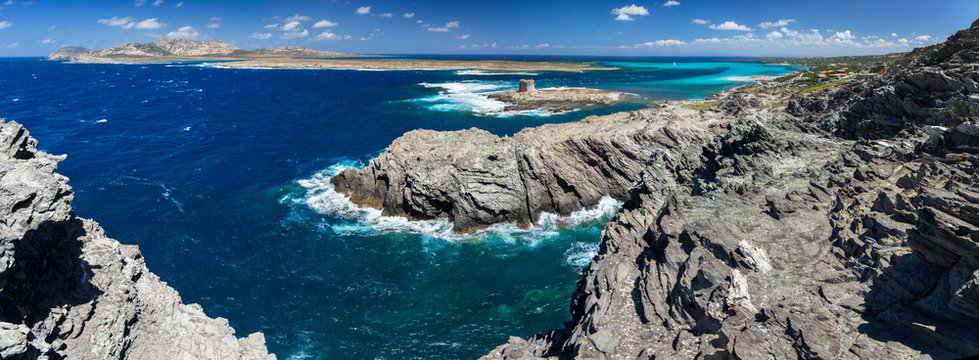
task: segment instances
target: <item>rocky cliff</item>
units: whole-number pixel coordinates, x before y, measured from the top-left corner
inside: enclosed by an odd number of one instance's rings
[[[178,293],[148,270],[138,248],[122,244],[106,236],[96,222],[75,216],[71,207],[73,195],[66,178],[56,172],[57,163],[65,156],[53,156],[36,149],[36,140],[18,123],[0,121],[0,215],[0,305],[0,359],[275,359],[266,351],[263,334],[257,333],[239,339],[225,319],[207,317],[199,305],[183,304]]]
[[[525,130],[505,139],[475,129],[458,132],[414,131],[397,140],[365,169],[345,172],[333,180],[339,190],[363,205],[383,208],[386,213],[417,218],[450,217],[461,232],[500,221],[531,223],[540,211],[566,212],[592,204],[603,194],[628,200],[603,233],[599,253],[584,271],[571,301],[572,320],[560,329],[528,339],[512,338],[484,359],[569,358],[596,359],[921,359],[950,359],[979,354],[979,194],[979,126],[975,124],[979,110],[979,21],[942,44],[916,50],[882,77],[812,94],[796,94],[783,91],[731,92],[720,96],[720,106],[697,112],[672,103],[641,111]]]

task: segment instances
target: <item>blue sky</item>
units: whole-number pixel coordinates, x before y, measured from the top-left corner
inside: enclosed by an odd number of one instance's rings
[[[290,45],[353,53],[531,54],[634,55],[820,56],[895,52],[932,44],[971,24],[979,14],[979,0],[830,0],[808,1],[735,0],[586,1],[582,0],[383,1],[365,0],[348,1],[298,0],[268,1],[246,0],[124,0],[112,1],[0,0],[0,56],[43,56],[62,46],[80,46],[97,49],[125,42],[145,42],[165,37],[228,41],[244,49]]]

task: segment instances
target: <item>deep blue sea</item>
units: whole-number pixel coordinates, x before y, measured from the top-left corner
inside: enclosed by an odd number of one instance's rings
[[[556,328],[569,319],[569,302],[579,272],[595,252],[604,220],[619,206],[612,200],[567,218],[545,217],[548,221],[525,231],[502,225],[472,236],[451,235],[445,221],[411,222],[352,207],[329,186],[329,176],[340,169],[361,166],[402,133],[419,128],[450,130],[477,127],[499,134],[511,134],[527,126],[578,120],[584,116],[636,109],[665,99],[697,99],[747,82],[746,76],[786,74],[795,67],[697,58],[580,58],[496,57],[507,59],[585,61],[624,67],[618,71],[575,73],[542,72],[513,74],[471,71],[234,70],[209,68],[200,64],[112,65],[65,64],[33,58],[0,58],[0,117],[24,123],[46,152],[69,155],[58,170],[72,180],[77,214],[99,221],[111,237],[140,246],[151,270],[179,291],[187,302],[200,303],[209,315],[228,318],[241,336],[258,330],[266,333],[269,349],[283,359],[475,359],[513,335],[525,337]],[[588,87],[629,92],[636,95],[623,105],[547,116],[534,113],[503,113],[479,94],[515,88],[519,78],[536,78],[537,87]]]

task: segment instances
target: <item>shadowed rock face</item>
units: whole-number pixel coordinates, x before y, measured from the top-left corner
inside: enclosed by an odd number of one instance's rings
[[[96,222],[76,217],[70,207],[73,195],[65,177],[55,172],[58,163],[64,156],[53,156],[36,149],[36,142],[20,124],[0,120],[0,302],[0,359],[275,359],[266,351],[263,334],[257,333],[238,339],[225,319],[207,317],[198,304],[182,304],[179,294],[147,269],[137,247],[124,245],[107,237]]]
[[[456,231],[467,232],[499,222],[533,223],[542,212],[565,214],[594,205],[605,195],[625,200],[650,156],[657,154],[683,161],[689,145],[703,142],[713,130],[712,125],[722,123],[724,119],[707,118],[681,107],[672,105],[658,109],[587,118],[579,122],[528,128],[510,137],[501,137],[476,129],[448,132],[418,130],[407,133],[398,139],[365,169],[344,171],[332,180],[339,192],[349,195],[354,202],[383,209],[386,215],[404,216],[413,219],[452,218]]]
[[[594,202],[591,194],[605,193],[628,201],[603,232],[599,254],[582,274],[571,302],[573,320],[558,330],[528,339],[512,338],[484,359],[518,359],[544,357],[595,359],[863,359],[948,359],[979,354],[979,193],[976,170],[979,165],[979,126],[975,125],[979,27],[975,25],[942,44],[917,50],[882,77],[811,95],[726,93],[715,111],[694,112],[669,104],[646,110],[524,130],[511,138],[499,138],[477,130],[457,132],[416,131],[399,139],[366,169],[346,172],[334,179],[337,188],[361,203],[413,218],[450,217],[461,231],[498,221],[531,222],[536,211],[567,212]],[[494,154],[499,164],[484,160]]]

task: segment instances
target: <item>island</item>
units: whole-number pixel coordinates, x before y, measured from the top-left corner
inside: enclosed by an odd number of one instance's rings
[[[518,90],[490,94],[486,97],[506,103],[503,111],[520,111],[535,110],[556,113],[574,111],[586,106],[604,106],[611,105],[621,102],[627,94],[596,89],[582,88],[568,88],[536,89],[534,80],[520,79]]]
[[[147,43],[127,43],[100,50],[91,51],[76,47],[68,47],[60,49],[49,56],[50,60],[66,61],[70,63],[118,63],[215,62],[208,65],[217,68],[279,69],[394,70],[443,70],[464,69],[498,71],[546,71],[579,72],[590,70],[615,70],[615,67],[597,67],[587,63],[575,63],[528,61],[474,60],[470,61],[450,60],[387,59],[387,56],[337,53],[298,47],[281,47],[244,50],[224,41],[210,41],[206,42],[182,39],[162,39]]]

